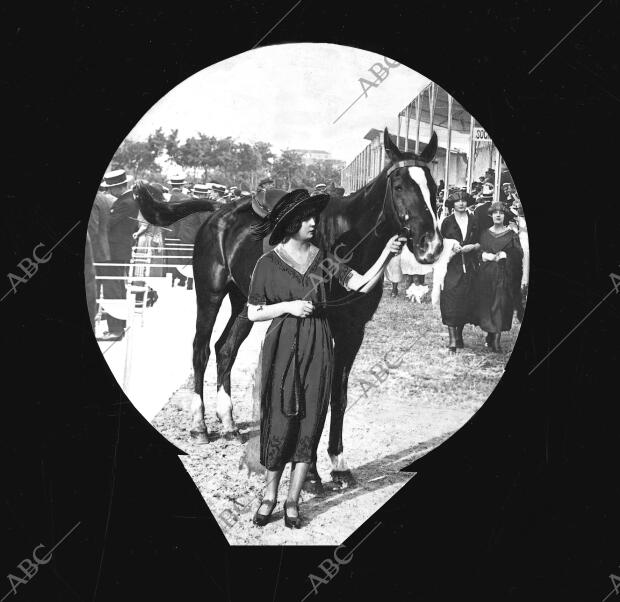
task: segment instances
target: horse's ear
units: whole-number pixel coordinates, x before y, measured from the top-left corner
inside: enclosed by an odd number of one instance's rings
[[[384,131],[384,146],[387,157],[393,162],[399,161],[402,157],[401,153],[397,147],[392,141],[389,134],[387,126]]]
[[[431,162],[434,158],[438,147],[438,140],[437,135],[435,131],[433,131],[431,138],[429,142],[424,149],[420,155],[420,157],[423,161],[427,163]]]

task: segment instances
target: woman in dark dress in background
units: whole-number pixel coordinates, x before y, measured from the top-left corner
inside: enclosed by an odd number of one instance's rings
[[[494,224],[482,232],[479,239],[480,245],[481,261],[475,281],[476,322],[487,334],[487,344],[496,352],[501,352],[500,342],[501,332],[510,330],[514,311],[520,302],[520,285],[522,273],[522,260],[523,254],[518,235],[514,230],[505,225],[507,209],[500,202],[493,202],[488,210]]]
[[[453,250],[456,254],[449,260],[440,296],[440,308],[443,325],[448,326],[450,352],[455,353],[457,348],[464,348],[463,328],[466,323],[471,321],[472,292],[474,277],[477,266],[477,257],[479,232],[475,218],[467,211],[467,207],[475,205],[475,199],[466,192],[459,191],[450,195],[445,203],[447,208],[454,208],[454,212],[441,223],[441,233],[445,245],[447,240],[453,240]]]
[[[297,189],[283,196],[267,217],[253,228],[256,238],[263,238],[270,234],[269,244],[278,246],[260,257],[253,271],[248,298],[248,318],[252,321],[273,320],[264,338],[261,368],[260,462],[266,469],[266,492],[254,518],[254,525],[265,526],[276,504],[279,483],[285,464],[292,461],[291,476],[287,498],[284,507],[284,520],[286,527],[301,527],[298,504],[301,489],[311,461],[316,461],[318,444],[322,433],[330,396],[333,364],[333,340],[325,312],[316,305],[326,303],[325,285],[326,271],[322,266],[330,265],[329,277],[336,277],[346,290],[367,292],[380,280],[392,253],[400,253],[404,238],[391,237],[375,264],[362,276],[341,261],[322,262],[328,257],[325,250],[312,244],[320,213],[331,198],[326,194],[311,195],[304,189]]]

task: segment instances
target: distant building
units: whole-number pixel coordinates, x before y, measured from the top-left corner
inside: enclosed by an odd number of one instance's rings
[[[346,162],[332,158],[329,152],[321,150],[299,149],[289,149],[293,152],[301,156],[304,165],[310,165],[322,161],[330,161],[336,169],[340,169],[346,165]]]

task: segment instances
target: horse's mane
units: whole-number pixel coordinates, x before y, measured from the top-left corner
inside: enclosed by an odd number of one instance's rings
[[[386,170],[382,170],[382,172],[358,190],[344,197],[332,197],[326,208],[321,215],[321,225],[322,243],[328,251],[333,247],[336,241],[346,233],[351,231],[360,209],[360,204]]]

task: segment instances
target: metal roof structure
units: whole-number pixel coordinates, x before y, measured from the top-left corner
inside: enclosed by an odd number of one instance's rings
[[[415,105],[418,97],[422,100],[420,106],[420,122],[429,123],[431,119],[429,98],[433,88],[436,96],[433,123],[434,126],[448,128],[449,94],[442,88],[434,84],[430,84],[420,92],[419,96],[413,99],[407,106],[403,108],[400,114],[406,116],[409,109],[409,119],[416,119],[416,109]],[[470,122],[471,116],[461,104],[452,98],[452,117],[451,130],[459,132],[469,134],[470,130]]]

